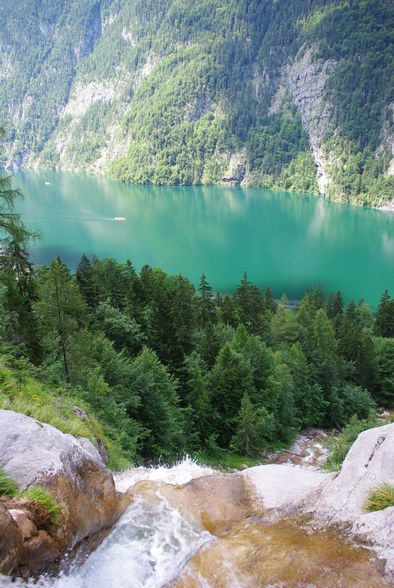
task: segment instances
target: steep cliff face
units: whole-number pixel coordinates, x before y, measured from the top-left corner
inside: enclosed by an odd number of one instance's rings
[[[326,194],[328,185],[332,180],[328,174],[326,158],[322,148],[325,137],[330,127],[330,114],[332,117],[332,107],[325,97],[325,86],[330,73],[335,68],[336,62],[331,60],[324,61],[315,58],[316,48],[301,49],[294,60],[284,68],[283,77],[283,83],[287,84],[294,102],[301,115],[303,125],[309,137],[311,152],[317,167],[317,180],[320,193]]]
[[[191,2],[126,0],[93,0],[47,3],[38,1],[19,0],[7,8],[0,6],[0,122],[8,124],[9,134],[6,150],[8,167],[41,166],[109,173],[114,177],[134,182],[191,184],[195,183],[232,182],[324,194],[333,198],[359,204],[391,206],[393,190],[393,100],[390,88],[390,72],[393,54],[389,31],[394,12],[388,0],[371,3],[315,0],[311,3],[244,0]]]

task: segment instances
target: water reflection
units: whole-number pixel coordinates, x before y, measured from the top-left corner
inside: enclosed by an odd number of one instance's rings
[[[394,239],[392,214],[341,205],[310,196],[302,196],[251,188],[229,187],[157,187],[135,186],[108,181],[104,178],[77,174],[49,172],[31,172],[17,174],[17,182],[25,194],[25,200],[20,206],[25,222],[43,232],[44,241],[33,246],[32,251],[37,261],[46,263],[57,252],[74,267],[82,253],[117,257],[120,261],[130,258],[138,270],[146,263],[160,267],[170,273],[184,273],[196,284],[204,271],[215,290],[232,291],[246,270],[251,280],[263,287],[269,284],[278,297],[285,290],[290,297],[298,297],[307,286],[313,288],[320,280],[326,289],[341,289],[345,299],[364,297],[370,304],[376,304],[386,286],[394,292]],[[126,222],[115,222],[114,217],[126,217]]]

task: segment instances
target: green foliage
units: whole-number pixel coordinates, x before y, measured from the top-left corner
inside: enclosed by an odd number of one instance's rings
[[[128,412],[143,424],[145,431],[141,451],[143,457],[151,459],[165,458],[170,459],[176,455],[183,425],[181,412],[178,406],[179,402],[176,391],[177,383],[160,362],[154,352],[145,347],[137,358],[132,362],[132,377],[131,386],[134,392],[138,394],[140,403],[136,410],[128,406]]]
[[[4,469],[0,467],[0,495],[8,498],[12,498],[18,494],[18,486],[7,474]]]
[[[365,512],[373,512],[385,509],[394,506],[394,486],[388,483],[383,483],[378,486],[370,490],[365,506]]]
[[[394,337],[394,299],[390,298],[390,296],[387,289],[386,289],[381,298],[376,314],[374,326],[374,333],[378,336],[391,338]]]
[[[392,200],[394,179],[387,174],[391,156],[390,149],[393,55],[392,33],[393,7],[389,0],[375,2],[326,0],[274,2],[270,0],[206,0],[194,1],[120,0],[57,0],[51,3],[21,1],[0,8],[0,43],[4,52],[2,83],[0,89],[0,121],[15,121],[8,134],[7,161],[51,167],[61,166],[94,170],[107,154],[120,153],[107,160],[106,169],[115,178],[137,183],[174,184],[208,184],[246,176],[251,184],[317,194],[317,170],[308,137],[284,73],[298,53],[310,52],[315,69],[324,68],[326,79],[323,101],[329,116],[322,135],[322,147],[331,181],[327,196],[354,203],[379,206]],[[231,155],[239,162],[232,170]]]
[[[49,492],[43,488],[38,486],[31,486],[18,495],[22,498],[26,498],[29,500],[38,502],[45,507],[48,513],[51,526],[52,525],[56,525],[58,522],[58,518],[62,510],[62,505],[55,502],[55,501]]]
[[[231,447],[239,451],[242,455],[249,456],[258,455],[261,450],[266,444],[268,439],[274,437],[275,423],[273,416],[263,407],[257,409],[252,404],[247,393],[245,393],[242,399],[239,413],[236,422],[236,432],[231,441]]]
[[[5,365],[5,361],[11,365],[15,365],[14,360],[8,356],[0,355],[0,383],[2,391],[0,398],[0,408],[17,412],[30,416],[38,421],[48,423],[61,431],[78,437],[80,436],[89,438],[94,444],[96,439],[106,445],[109,455],[109,462],[115,470],[123,468],[126,464],[126,453],[122,448],[116,436],[112,432],[108,415],[104,419],[101,414],[92,411],[86,400],[78,397],[78,390],[74,390],[72,394],[66,393],[65,389],[54,385],[41,383],[29,373],[23,388],[19,388],[18,381],[15,377],[17,369],[11,369]],[[123,425],[118,417],[114,430],[118,431],[119,424]],[[76,408],[82,409],[81,415]],[[35,370],[30,369],[34,374]],[[134,452],[129,458],[134,456]]]
[[[382,338],[375,338],[374,343],[377,359],[377,384],[374,392],[374,396],[377,402],[381,403],[383,406],[392,407],[394,406],[394,339]]]
[[[33,268],[26,254],[19,250],[19,262],[0,270],[0,407],[21,412],[77,436],[85,436],[108,447],[110,466],[119,470],[131,461],[174,460],[186,452],[219,458],[230,452],[258,457],[263,449],[287,445],[303,427],[345,427],[333,450],[331,465],[338,466],[358,432],[373,423],[377,403],[393,407],[394,339],[390,337],[391,298],[385,291],[375,317],[362,299],[344,308],[341,293],[325,295],[320,284],[311,294],[308,290],[298,306],[288,307],[286,296],[276,303],[268,287],[263,295],[245,274],[233,295],[213,295],[207,279],[203,274],[198,292],[184,276],[168,276],[164,271],[145,266],[137,274],[131,262],[82,257],[74,277],[59,257],[45,267]]]

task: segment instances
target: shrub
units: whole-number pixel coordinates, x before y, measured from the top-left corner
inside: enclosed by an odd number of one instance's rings
[[[12,498],[17,495],[18,491],[18,487],[16,483],[8,476],[4,470],[0,466],[0,496],[4,496]]]
[[[377,511],[382,510],[389,507],[394,506],[394,488],[391,484],[383,483],[377,487],[372,489],[369,493],[368,498],[365,505],[365,512],[373,512]]]

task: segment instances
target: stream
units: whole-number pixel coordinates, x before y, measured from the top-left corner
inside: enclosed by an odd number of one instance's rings
[[[188,458],[172,468],[134,468],[115,477],[118,490],[128,492],[132,496],[130,506],[95,551],[68,564],[57,577],[42,576],[35,582],[0,580],[0,586],[25,586],[41,588],[176,588],[256,588],[261,586],[280,587],[359,587],[372,588],[387,585],[378,570],[369,551],[351,545],[329,532],[316,530],[301,521],[290,518],[275,522],[261,514],[263,510],[250,511],[234,517],[228,527],[214,528],[202,523],[211,516],[210,509],[225,510],[228,499],[224,489],[230,478],[198,465]],[[246,503],[246,496],[237,496],[241,505]],[[196,503],[202,510],[196,517]],[[200,493],[205,483],[205,494]],[[234,516],[228,512],[223,516]]]

